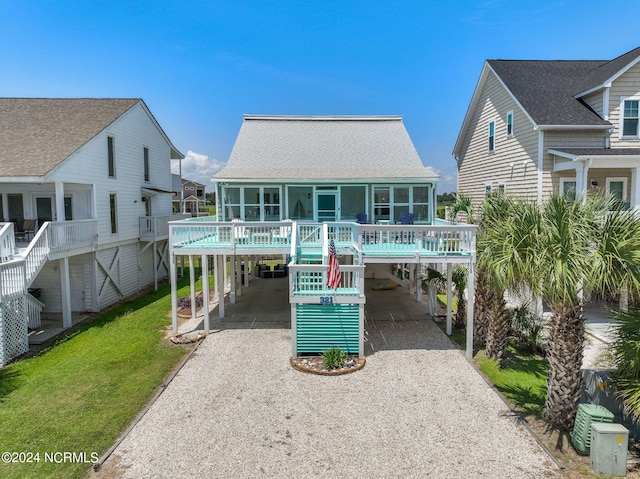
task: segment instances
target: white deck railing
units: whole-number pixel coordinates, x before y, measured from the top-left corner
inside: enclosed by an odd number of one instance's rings
[[[78,220],[59,222],[46,222],[38,232],[44,228],[49,230],[49,244],[50,252],[54,253],[76,249],[97,244],[97,220],[93,219]]]
[[[15,239],[14,224],[10,222],[8,223],[0,223],[0,262],[5,262],[11,259],[15,252]]]
[[[191,216],[188,214],[174,214],[176,215],[153,216],[143,216],[139,218],[139,236],[142,241],[152,241],[161,237],[165,237],[169,235],[169,222],[183,220]]]
[[[475,255],[475,225],[362,225],[355,223],[263,222],[209,222],[188,220],[170,223],[170,239],[172,248],[203,249],[207,248],[225,250],[232,254],[238,251],[269,250],[281,250],[291,253],[294,257],[299,253],[312,252],[327,256],[328,240],[334,239],[336,247],[343,250],[349,248],[359,257],[357,263],[362,265],[361,256],[396,256],[403,257],[419,255],[451,256],[456,255]]]
[[[27,308],[27,313],[29,320],[28,327],[32,329],[39,328],[41,325],[41,312],[45,305],[36,298],[30,294],[26,294],[27,302],[26,301]]]
[[[340,265],[339,267],[341,278],[341,283],[337,290],[332,289],[327,286],[327,278],[329,266],[326,264],[310,265],[289,263],[289,274],[290,298],[317,296],[321,297],[350,296],[364,297],[364,266],[350,265]]]

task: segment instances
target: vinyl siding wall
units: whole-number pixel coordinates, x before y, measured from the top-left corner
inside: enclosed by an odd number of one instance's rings
[[[614,127],[614,131],[611,137],[611,147],[617,148],[621,147],[640,148],[640,139],[619,139],[620,131],[621,97],[627,97],[631,96],[640,98],[640,64],[636,64],[612,83],[610,90],[609,97],[610,113],[609,120]]]
[[[604,117],[603,106],[603,95],[602,91],[597,91],[586,96],[582,98],[588,105],[602,117]]]
[[[479,105],[473,114],[459,154],[458,182],[458,191],[470,194],[477,206],[485,196],[485,183],[492,183],[492,188],[497,188],[499,182],[505,182],[507,194],[535,200],[537,188],[537,150],[538,134],[529,120],[517,106],[509,94],[490,71],[488,77],[480,94]],[[488,126],[490,120],[495,120],[495,151],[490,154],[488,146]],[[514,114],[514,136],[506,137],[506,113],[511,110]],[[529,160],[525,168],[524,160]]]
[[[93,286],[93,253],[69,257],[69,265],[71,296],[71,306],[73,311],[91,311],[93,307],[93,301],[95,293]],[[59,260],[47,262],[31,287],[42,289],[40,300],[45,306],[43,313],[60,313],[62,309],[62,302],[61,283],[59,267]]]
[[[170,148],[141,104],[137,104],[80,149],[59,167],[49,178],[53,181],[62,181],[66,183],[94,184],[98,225],[98,240],[100,245],[129,240],[136,240],[139,236],[139,217],[145,215],[145,206],[141,199],[141,187],[150,187],[171,192]],[[153,195],[152,200],[152,215],[171,215],[171,195]],[[109,178],[107,170],[107,136],[113,136],[115,141],[116,178]],[[118,234],[112,234],[111,229],[109,196],[112,192],[117,194]],[[145,146],[149,148],[150,166],[150,182],[144,183],[143,150]]]

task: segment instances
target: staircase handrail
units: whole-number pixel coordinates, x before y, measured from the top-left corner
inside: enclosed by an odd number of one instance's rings
[[[14,225],[11,221],[6,223],[0,223],[1,226],[0,231],[0,262],[5,262],[10,260],[14,254],[15,250],[15,238]]]

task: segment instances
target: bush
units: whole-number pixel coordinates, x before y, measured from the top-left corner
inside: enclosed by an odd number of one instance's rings
[[[513,334],[517,339],[520,346],[531,352],[542,352],[541,335],[545,325],[544,319],[538,316],[531,311],[528,302],[518,307],[513,309],[511,313],[510,322],[510,328]]]
[[[334,346],[330,348],[323,351],[322,356],[322,363],[330,370],[339,368],[343,366],[348,357],[347,353],[337,346]]]
[[[636,422],[640,422],[640,310],[633,310],[628,313],[617,311],[614,317],[618,321],[616,338],[609,348],[616,366],[613,381],[617,391],[617,395],[623,402],[624,412],[632,417]]]

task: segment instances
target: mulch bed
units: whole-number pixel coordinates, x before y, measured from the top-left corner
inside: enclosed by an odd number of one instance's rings
[[[303,357],[297,358],[291,357],[290,362],[291,366],[298,371],[320,375],[333,376],[347,374],[354,372],[363,368],[366,362],[365,357],[352,357],[347,360],[342,368],[334,369],[328,369],[322,362],[322,357]]]

